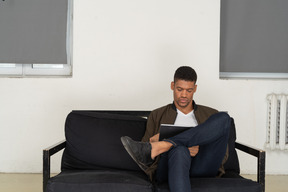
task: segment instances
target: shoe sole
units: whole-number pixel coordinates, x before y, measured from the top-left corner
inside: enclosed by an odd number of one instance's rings
[[[124,147],[130,156],[137,164],[144,172],[148,169],[148,167],[142,163],[138,161],[131,149],[128,143],[130,143],[129,139],[126,137],[121,137],[121,141]]]

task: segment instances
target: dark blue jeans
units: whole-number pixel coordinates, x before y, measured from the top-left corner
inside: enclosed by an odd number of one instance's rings
[[[226,153],[227,145],[231,123],[231,119],[227,113],[221,112],[211,116],[204,123],[190,129],[166,140],[167,141],[173,144],[173,146],[168,152],[161,154],[160,160],[156,172],[156,182],[160,183],[168,180],[169,186],[171,192],[191,192],[190,177],[214,177],[218,174],[218,170]],[[195,157],[191,157],[187,147],[196,146],[199,145],[199,152]]]

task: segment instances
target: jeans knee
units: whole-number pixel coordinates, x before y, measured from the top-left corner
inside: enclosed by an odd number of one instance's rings
[[[178,146],[171,149],[168,154],[168,167],[169,172],[181,172],[185,170],[189,170],[191,165],[191,159],[189,151],[187,147],[182,146]],[[189,171],[186,173],[185,174],[189,173]]]
[[[171,158],[176,159],[174,160],[180,159],[184,160],[189,158],[190,160],[190,153],[187,147],[183,146],[179,146],[172,148],[169,153],[169,159]]]
[[[230,121],[231,118],[228,113],[224,112],[219,112],[218,114],[218,118],[222,119],[224,121]]]
[[[218,115],[218,119],[224,124],[223,129],[224,127],[225,131],[229,131],[230,130],[231,122],[231,118],[228,113],[224,112],[219,112]]]

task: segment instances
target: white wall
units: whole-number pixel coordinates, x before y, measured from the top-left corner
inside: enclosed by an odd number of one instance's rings
[[[129,109],[150,110],[168,103],[172,102],[172,94],[169,86],[175,69],[182,65],[189,65],[196,69],[199,77],[198,86],[198,91],[195,97],[196,102],[229,112],[234,118],[236,123],[238,141],[260,148],[264,148],[266,133],[266,95],[273,92],[278,93],[287,93],[288,81],[280,80],[220,80],[218,76],[219,62],[219,26],[220,0],[120,0],[80,0],[74,0],[74,66],[72,78],[0,78],[0,85],[0,155],[0,172],[42,172],[42,149],[64,139],[64,124],[66,115],[73,109]],[[267,151],[266,172],[270,174],[288,174],[288,152],[275,152]],[[243,173],[256,173],[256,159],[240,153],[241,165]],[[60,163],[60,154],[53,159],[52,172],[58,172]]]

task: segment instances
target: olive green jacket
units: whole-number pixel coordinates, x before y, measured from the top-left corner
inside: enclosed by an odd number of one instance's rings
[[[154,135],[159,133],[161,124],[174,124],[175,120],[176,120],[177,114],[176,106],[172,103],[160,108],[156,109],[152,111],[148,118],[147,123],[146,131],[142,139],[142,141],[147,142],[149,142],[150,137],[154,136]],[[193,101],[193,106],[195,117],[199,125],[200,124],[204,122],[212,115],[218,112],[218,111],[209,107],[198,105]],[[148,175],[151,180],[153,180],[153,176],[157,168],[158,163],[159,159],[159,155],[153,164],[146,170],[146,174]],[[228,150],[227,148],[226,154],[223,160],[222,165],[219,169],[219,176],[223,175],[225,173],[223,165],[226,161],[228,157]]]

